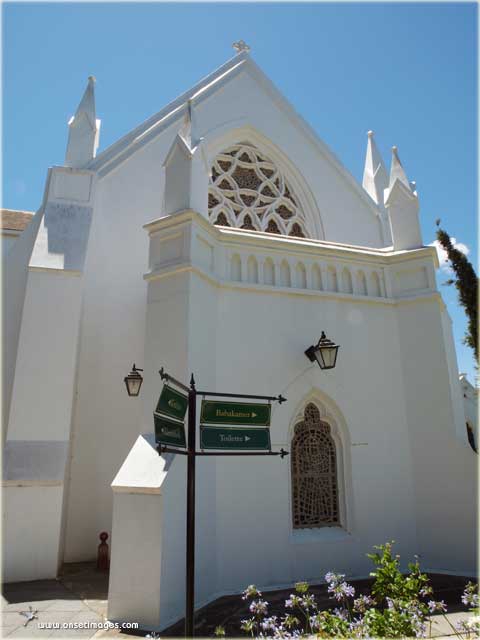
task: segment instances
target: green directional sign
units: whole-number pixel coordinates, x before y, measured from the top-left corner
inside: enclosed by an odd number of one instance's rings
[[[203,400],[201,410],[201,423],[232,425],[245,425],[270,426],[271,407],[269,404],[233,402]]]
[[[186,447],[185,431],[184,424],[154,413],[155,437],[156,442],[165,445],[172,445],[180,447]]]
[[[164,386],[158,401],[156,409],[156,413],[162,413],[180,420],[183,420],[188,406],[188,398],[187,396],[168,386]]]
[[[248,450],[268,450],[271,448],[270,439],[270,432],[268,428],[248,428],[216,427],[204,426],[202,425],[200,429],[200,447],[203,449],[225,449]]]

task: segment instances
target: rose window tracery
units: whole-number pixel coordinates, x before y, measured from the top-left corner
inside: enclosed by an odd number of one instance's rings
[[[241,143],[226,149],[216,157],[213,163],[209,190],[208,205],[210,220],[217,225],[228,226],[296,237],[307,237],[304,216],[298,202],[285,178],[272,161],[251,144]]]
[[[313,404],[308,404],[304,412],[304,419],[295,425],[291,448],[293,528],[313,528],[339,525],[338,491],[337,472],[337,458],[335,444],[330,433],[330,426],[321,420],[318,408]]]

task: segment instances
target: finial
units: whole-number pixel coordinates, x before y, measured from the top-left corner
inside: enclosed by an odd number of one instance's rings
[[[367,192],[377,205],[383,206],[384,202],[384,190],[388,184],[388,179],[386,170],[380,153],[376,146],[373,129],[367,132],[368,139],[362,184],[363,188]]]
[[[244,40],[240,40],[233,43],[232,46],[237,52],[238,54],[242,52],[247,52],[247,53],[251,50],[250,46],[246,44]]]
[[[391,188],[394,184],[395,180],[398,179],[412,192],[412,189],[398,154],[398,146],[392,146],[392,160],[390,172],[389,187]]]
[[[80,102],[73,117],[68,121],[69,129],[69,135],[65,159],[65,165],[70,167],[79,168],[84,166],[95,156],[98,145],[98,138],[100,121],[96,119],[95,98],[95,80],[94,76],[89,76],[87,85]]]

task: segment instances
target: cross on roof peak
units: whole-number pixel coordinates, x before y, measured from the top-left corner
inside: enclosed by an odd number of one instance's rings
[[[237,52],[237,53],[246,52],[248,53],[250,50],[250,45],[246,44],[244,40],[240,40],[233,43],[232,46]]]

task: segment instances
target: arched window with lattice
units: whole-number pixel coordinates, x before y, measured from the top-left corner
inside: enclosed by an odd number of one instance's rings
[[[317,407],[310,402],[305,408],[303,419],[295,425],[291,448],[292,503],[294,528],[316,528],[330,526],[340,526],[339,499],[338,492],[337,455],[336,446],[331,434],[331,428],[329,424],[321,420],[320,413]]]
[[[244,142],[230,147],[219,153],[213,161],[208,200],[209,218],[214,224],[295,237],[307,237],[305,218],[297,197],[287,180],[272,160],[251,144]]]

